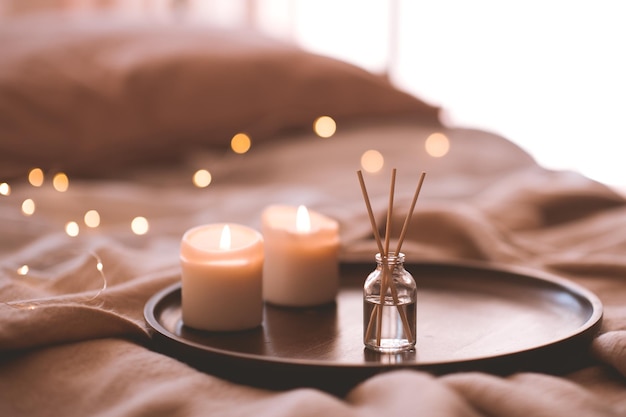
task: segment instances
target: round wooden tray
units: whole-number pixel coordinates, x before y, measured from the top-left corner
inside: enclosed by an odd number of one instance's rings
[[[204,332],[188,328],[182,324],[180,282],[153,295],[144,308],[145,319],[153,331],[154,349],[179,359],[199,369],[233,381],[273,389],[309,386],[340,394],[366,378],[380,372],[403,368],[419,369],[438,374],[460,371],[480,371],[501,374],[523,371],[563,373],[584,365],[589,343],[599,329],[602,318],[602,304],[594,294],[571,282],[551,274],[508,267],[468,263],[417,263],[404,265],[416,279],[418,287],[417,324],[417,345],[415,351],[398,354],[381,354],[365,349],[362,341],[363,325],[362,287],[365,277],[373,270],[375,264],[341,264],[342,284],[336,303],[314,308],[285,308],[265,305],[263,324],[255,329],[242,332]]]

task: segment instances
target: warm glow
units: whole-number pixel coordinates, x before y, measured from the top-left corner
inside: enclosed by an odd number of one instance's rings
[[[42,185],[44,181],[44,175],[42,169],[38,168],[34,168],[29,172],[28,179],[29,183],[33,186],[38,187],[42,186]]]
[[[11,191],[10,185],[7,183],[0,183],[0,195],[2,195],[6,196],[10,195]]]
[[[315,133],[319,136],[323,138],[328,138],[334,135],[336,131],[336,122],[331,117],[327,116],[321,116],[315,120],[313,127]]]
[[[309,213],[307,209],[304,205],[300,205],[297,210],[296,217],[296,228],[297,232],[302,233],[309,233],[311,230],[311,224],[310,217]]]
[[[69,187],[69,180],[68,176],[64,173],[57,173],[53,178],[53,185],[54,189],[60,192],[66,192]]]
[[[29,272],[29,266],[27,265],[22,265],[16,271],[18,275],[23,276],[27,275]]]
[[[229,250],[231,247],[231,233],[229,225],[225,225],[222,231],[219,244],[219,249],[222,250]]]
[[[85,225],[91,228],[95,228],[99,226],[100,224],[100,216],[97,210],[90,210],[85,213],[84,217],[84,221]]]
[[[242,133],[238,133],[232,138],[231,143],[231,148],[235,153],[242,154],[247,153],[251,146],[251,141],[248,135]]]
[[[68,236],[73,237],[74,237],[78,236],[80,229],[79,230],[79,225],[74,221],[69,221],[65,226],[65,231]]]
[[[426,139],[425,144],[425,149],[428,154],[433,157],[441,157],[446,155],[450,149],[450,145],[449,140],[444,134],[440,133],[433,133]]]
[[[147,233],[149,229],[149,225],[148,221],[145,217],[139,216],[133,219],[131,223],[131,230],[137,235],[143,235]]]
[[[199,169],[201,170],[196,171],[193,177],[192,181],[195,186],[199,188],[204,188],[211,184],[212,178],[210,172],[204,169]]]
[[[29,216],[35,213],[35,204],[33,200],[31,199],[27,199],[23,201],[22,206],[22,211],[24,215]]]
[[[361,157],[361,166],[363,170],[370,173],[374,173],[379,172],[383,168],[384,162],[384,158],[382,154],[378,151],[374,150],[367,150]]]

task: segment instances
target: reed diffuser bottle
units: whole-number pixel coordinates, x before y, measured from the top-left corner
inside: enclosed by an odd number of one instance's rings
[[[389,251],[391,223],[392,216],[396,171],[395,167],[392,171],[384,243],[380,236],[361,170],[357,172],[373,233],[379,252],[376,256],[377,267],[367,278],[364,284],[363,295],[363,331],[363,341],[367,349],[379,352],[390,353],[396,353],[413,350],[416,344],[416,308],[417,292],[416,283],[411,274],[404,267],[405,257],[401,249],[426,173],[421,174],[408,212],[400,234],[395,252]]]
[[[367,348],[375,351],[387,353],[395,353],[414,349],[416,342],[416,308],[417,292],[416,283],[413,277],[404,267],[405,255],[401,253],[390,252],[386,257],[378,253],[376,257],[377,267],[367,278],[364,284],[363,295],[363,319],[364,343]]]

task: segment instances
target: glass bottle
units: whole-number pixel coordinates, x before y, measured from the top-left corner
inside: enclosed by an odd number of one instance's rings
[[[363,294],[363,327],[364,343],[367,348],[378,352],[393,353],[414,349],[416,342],[416,308],[417,290],[415,281],[411,274],[404,268],[405,257],[403,253],[390,252],[385,258],[379,252],[376,256],[377,267],[365,280]]]

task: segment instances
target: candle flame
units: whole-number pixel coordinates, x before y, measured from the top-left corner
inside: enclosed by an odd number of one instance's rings
[[[296,228],[297,232],[302,233],[307,233],[311,231],[311,224],[310,217],[309,213],[307,209],[304,205],[300,205],[297,210],[296,217]]]
[[[220,239],[219,248],[219,249],[223,250],[227,250],[231,248],[231,236],[230,227],[227,225],[225,225],[222,231]]]

